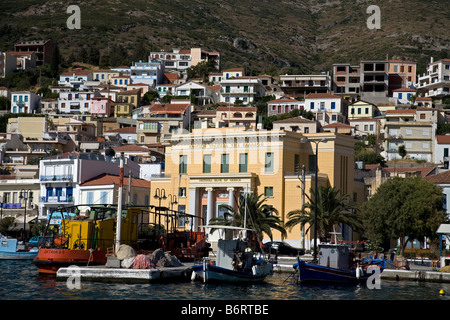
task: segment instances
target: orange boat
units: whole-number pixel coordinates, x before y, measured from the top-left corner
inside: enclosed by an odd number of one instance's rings
[[[41,246],[37,255],[33,262],[38,268],[39,273],[50,274],[55,274],[59,268],[74,265],[82,266],[91,265],[106,265],[108,249],[112,250],[115,240],[116,210],[109,207],[92,207],[83,218],[79,214],[79,210],[72,218],[65,212],[60,214],[64,217],[61,222],[61,226],[49,224],[52,219],[51,214],[49,218],[49,223],[43,238],[47,242],[38,244]],[[136,245],[138,234],[138,214],[142,211],[138,208],[131,208],[122,211],[121,244]],[[63,208],[68,211],[69,208]]]

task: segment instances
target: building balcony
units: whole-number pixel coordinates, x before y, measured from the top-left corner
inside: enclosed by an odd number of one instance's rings
[[[74,180],[73,179],[73,175],[41,175],[39,178],[40,182],[54,181],[58,182],[63,181],[65,182]]]
[[[73,196],[43,196],[39,197],[39,203],[73,203],[74,201]]]
[[[22,208],[22,204],[20,203],[0,203],[0,207],[4,209],[20,209]]]

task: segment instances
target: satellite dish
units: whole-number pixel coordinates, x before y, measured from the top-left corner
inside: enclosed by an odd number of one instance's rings
[[[155,156],[151,156],[150,160],[153,162],[156,161],[156,157]]]

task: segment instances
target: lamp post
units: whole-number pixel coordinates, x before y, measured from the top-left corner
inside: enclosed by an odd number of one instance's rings
[[[32,201],[33,197],[33,193],[30,189],[28,190],[22,189],[20,193],[19,198],[20,200],[24,200],[25,207],[24,214],[23,236],[22,240],[25,241],[26,235],[26,216],[27,206],[28,200]]]
[[[320,142],[326,143],[328,140],[325,138],[320,139],[322,140],[318,140],[312,141],[305,137],[301,139],[301,142],[304,143],[310,142],[315,144],[315,184],[314,217],[314,246],[313,261],[316,262],[317,260],[317,216],[318,188],[318,146]]]
[[[168,195],[169,199],[170,210],[173,212],[173,205],[178,203],[177,201],[177,197],[174,195],[170,194]],[[175,227],[176,229],[177,217],[177,213],[175,213]],[[173,223],[172,226],[173,228]]]
[[[155,199],[159,199],[158,214],[159,212],[159,227],[160,229],[161,216],[160,212],[161,202],[162,199],[167,199],[166,195],[165,194],[165,190],[164,188],[158,189],[160,188],[156,188],[154,197]]]

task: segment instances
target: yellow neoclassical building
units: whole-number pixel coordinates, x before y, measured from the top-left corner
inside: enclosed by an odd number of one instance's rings
[[[189,227],[195,231],[202,225],[207,224],[210,219],[223,214],[221,204],[235,205],[235,199],[246,190],[259,194],[264,194],[267,199],[266,203],[277,209],[282,220],[286,222],[286,216],[289,211],[301,208],[303,201],[302,189],[303,181],[307,194],[314,185],[315,159],[316,143],[318,142],[318,184],[335,186],[344,192],[353,196],[354,190],[354,137],[328,132],[308,134],[275,130],[251,130],[237,127],[223,128],[195,129],[191,133],[173,134],[166,150],[165,175],[151,180],[152,204],[159,204],[153,197],[157,189],[164,190],[167,199],[162,200],[161,205],[170,207],[169,201],[176,195],[178,210],[201,217],[189,220]],[[285,241],[297,247],[304,246],[309,249],[308,240],[313,238],[307,235],[302,239],[300,225],[289,232]],[[281,239],[279,232],[274,232],[274,239]],[[302,166],[305,166],[305,179],[302,178]],[[325,138],[328,142],[319,142]]]

